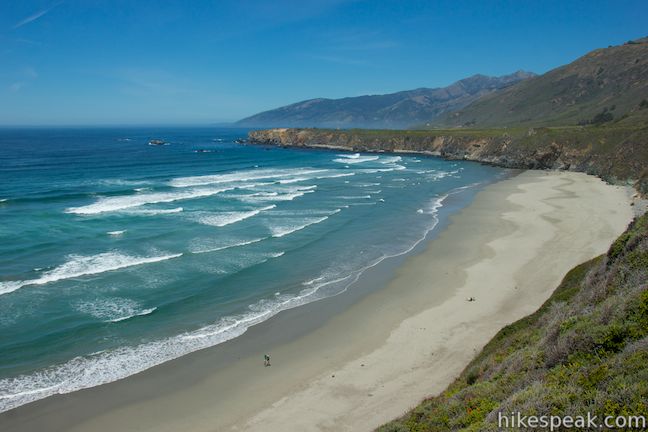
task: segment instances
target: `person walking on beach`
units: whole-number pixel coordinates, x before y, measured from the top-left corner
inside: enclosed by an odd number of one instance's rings
[[[271,366],[270,361],[270,356],[269,354],[265,354],[264,357],[264,366],[266,367]]]

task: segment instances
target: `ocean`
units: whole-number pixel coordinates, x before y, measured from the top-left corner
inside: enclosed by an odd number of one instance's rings
[[[505,170],[473,163],[413,155],[354,153],[237,144],[234,140],[246,137],[246,129],[168,128],[0,129],[0,412],[38,399],[114,381],[197,350],[213,346],[243,334],[247,328],[285,310],[352,290],[367,270],[413,251],[451,214],[467,204],[478,190],[506,174]],[[148,145],[151,139],[165,140],[166,145]]]

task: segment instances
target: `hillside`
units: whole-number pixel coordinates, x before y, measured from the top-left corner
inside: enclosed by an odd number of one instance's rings
[[[403,417],[380,428],[381,432],[468,430],[473,431],[498,430],[498,411],[508,416],[513,412],[542,416],[559,415],[583,416],[590,412],[602,423],[604,416],[648,416],[648,272],[648,214],[643,214],[612,245],[607,254],[580,265],[570,271],[548,301],[535,313],[502,329],[454,382],[440,395],[426,400]]]
[[[247,127],[315,127],[346,128],[352,127],[375,128],[403,128],[435,118],[441,114],[462,108],[481,97],[535,75],[521,70],[508,76],[492,77],[477,75],[461,80],[447,87],[430,89],[425,88],[382,95],[370,95],[337,99],[311,99],[257,114],[239,121],[236,125]]]
[[[544,74],[518,83],[499,92],[487,95],[462,109],[430,120],[433,126],[445,127],[553,126],[587,124],[599,124],[617,122],[622,125],[637,124],[648,124],[648,38],[643,38],[623,45],[594,50],[571,63],[552,70]]]

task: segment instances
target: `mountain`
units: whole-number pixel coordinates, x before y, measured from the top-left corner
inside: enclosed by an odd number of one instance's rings
[[[594,50],[571,63],[552,70],[544,74],[518,83],[503,90],[486,96],[455,112],[427,120],[434,126],[455,127],[547,126],[600,124],[617,121],[623,124],[642,123],[648,120],[648,37],[616,46]]]
[[[366,128],[404,128],[414,124],[429,121],[444,113],[458,110],[482,97],[534,76],[531,72],[519,71],[509,75],[497,77],[476,75],[456,82],[448,87],[431,89],[423,88],[382,95],[370,95],[337,99],[327,99],[321,98],[308,100],[260,113],[239,121],[236,125],[248,127],[320,127],[343,128],[359,127]]]

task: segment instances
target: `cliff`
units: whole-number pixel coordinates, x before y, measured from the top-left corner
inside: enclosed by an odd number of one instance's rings
[[[612,182],[635,182],[642,193],[648,193],[648,185],[646,181],[646,168],[648,164],[648,148],[644,145],[648,140],[648,128],[618,128],[589,126],[583,127],[513,129],[458,129],[423,131],[403,131],[299,129],[275,129],[251,131],[249,137],[251,143],[283,146],[337,149],[341,150],[375,152],[415,152],[451,159],[471,160],[503,167],[529,169],[556,169],[577,171],[595,175]]]

